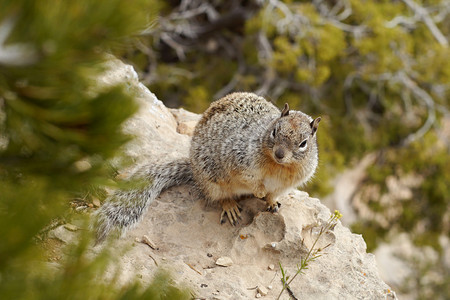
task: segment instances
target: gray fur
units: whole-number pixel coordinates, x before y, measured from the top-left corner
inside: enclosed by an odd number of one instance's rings
[[[123,234],[134,225],[138,223],[146,211],[148,207],[159,195],[163,191],[173,186],[191,183],[193,180],[192,171],[190,165],[189,160],[186,158],[163,164],[149,165],[143,167],[138,177],[148,180],[151,184],[139,190],[117,191],[107,199],[105,204],[99,209],[96,215],[96,220],[97,242],[103,241],[112,230],[117,229]]]
[[[273,152],[274,147],[282,147],[289,155],[289,159],[286,163],[295,163],[298,170],[298,178],[290,184],[268,187],[272,192],[268,194],[269,198],[275,198],[287,189],[301,185],[311,178],[317,166],[318,156],[316,137],[310,126],[311,117],[299,111],[290,111],[287,104],[283,113],[271,103],[261,97],[251,93],[233,93],[213,103],[203,115],[196,128],[191,143],[190,156],[195,180],[197,186],[210,202],[220,202],[224,198],[238,198],[243,195],[254,194],[264,179],[260,176],[267,171],[267,155],[264,151]],[[297,146],[307,137],[310,141],[310,145],[305,152],[299,153]],[[229,186],[231,191],[227,193],[218,192],[218,181]],[[250,183],[238,188],[235,183],[237,178]],[[274,128],[278,132],[275,140],[269,137]],[[293,128],[291,123],[298,124],[298,128]]]

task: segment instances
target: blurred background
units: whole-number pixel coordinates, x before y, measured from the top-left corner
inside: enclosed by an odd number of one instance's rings
[[[66,214],[67,198],[90,199],[97,191],[96,185],[107,184],[113,172],[107,163],[128,138],[119,133],[120,124],[135,111],[136,107],[120,86],[99,92],[91,92],[92,77],[99,73],[107,52],[134,66],[144,84],[169,107],[182,107],[197,113],[203,112],[211,102],[233,91],[252,91],[265,97],[280,107],[285,103],[312,116],[322,116],[319,133],[320,165],[314,181],[304,189],[343,214],[342,222],[356,233],[362,234],[370,252],[375,253],[382,276],[403,299],[450,299],[450,37],[450,0],[421,1],[417,0],[379,1],[342,0],[304,1],[260,0],[110,1],[106,3],[15,0],[0,3],[0,214],[4,215],[0,224],[0,232],[5,241],[0,248],[0,290],[30,279],[34,287],[40,279],[28,277],[20,263],[34,251],[35,236],[52,220]],[[4,274],[20,274],[13,278]]]
[[[316,178],[306,189],[311,195],[319,197],[332,209],[338,208],[344,216],[342,222],[355,232],[362,234],[368,246],[368,251],[376,253],[382,275],[399,293],[422,299],[450,298],[450,243],[449,239],[450,227],[450,125],[449,110],[450,88],[450,1],[427,1],[410,0],[398,1],[354,1],[350,0],[316,1],[161,1],[157,21],[120,56],[134,65],[144,83],[168,106],[185,108],[201,114],[211,102],[233,91],[252,91],[265,97],[280,107],[287,101],[294,108],[323,118],[318,135],[321,161]]]

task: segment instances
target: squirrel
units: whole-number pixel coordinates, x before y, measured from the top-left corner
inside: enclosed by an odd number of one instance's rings
[[[118,229],[123,233],[139,221],[151,203],[162,192],[170,187],[191,183],[209,203],[219,203],[222,207],[220,223],[228,221],[234,226],[241,216],[237,199],[254,196],[267,201],[267,211],[276,212],[280,206],[276,199],[288,190],[302,185],[312,178],[318,164],[318,151],[316,134],[321,117],[314,119],[299,111],[290,111],[287,102],[282,111],[262,97],[252,93],[237,92],[228,95],[212,103],[204,113],[196,126],[192,137],[189,157],[176,160],[168,163],[144,166],[137,175],[152,183],[144,188],[126,191],[117,191],[107,199],[105,203],[96,213],[97,241],[102,241],[112,229]]]

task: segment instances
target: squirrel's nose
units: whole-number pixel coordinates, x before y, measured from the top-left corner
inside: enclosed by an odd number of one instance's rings
[[[277,159],[283,159],[285,155],[285,153],[283,149],[280,148],[275,151],[275,155]]]

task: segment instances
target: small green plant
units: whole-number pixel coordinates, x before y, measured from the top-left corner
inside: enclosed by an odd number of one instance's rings
[[[319,232],[307,254],[304,258],[302,258],[300,263],[297,267],[297,271],[292,277],[287,275],[280,262],[279,264],[282,276],[281,279],[283,286],[281,291],[277,298],[278,300],[286,289],[292,297],[296,299],[291,289],[290,290],[290,285],[292,282],[299,274],[303,274],[308,267],[309,263],[315,260],[321,256],[322,251],[329,247],[331,244],[326,245],[325,247],[321,247],[317,248],[315,247],[317,243],[320,239],[324,233],[326,233],[331,230],[336,226],[337,222],[343,215],[337,210],[335,210],[326,223],[321,227]]]

